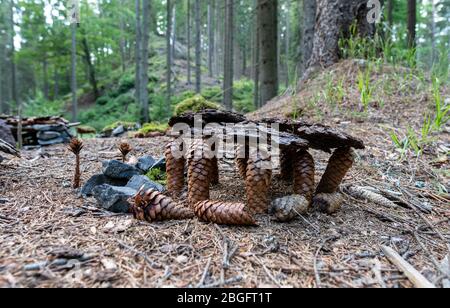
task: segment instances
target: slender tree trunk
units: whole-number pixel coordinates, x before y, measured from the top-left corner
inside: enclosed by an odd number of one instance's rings
[[[196,93],[200,93],[201,91],[201,66],[202,62],[201,43],[201,11],[200,0],[195,0],[195,24],[196,40],[195,44],[196,70]]]
[[[224,46],[224,81],[223,86],[224,100],[223,104],[227,110],[231,111],[233,107],[232,101],[233,95],[233,67],[234,61],[233,57],[234,53],[234,6],[234,0],[225,0],[225,24],[224,28],[225,32],[224,39],[225,37]]]
[[[222,7],[223,7],[222,2],[215,1],[215,13],[214,11],[215,19],[215,23],[214,27],[215,31],[214,38],[215,36],[214,60],[214,67],[215,75],[217,76],[221,74],[221,65],[223,62],[221,61],[220,52],[220,45],[223,40],[221,36],[221,26],[223,25],[221,17]]]
[[[71,42],[71,80],[72,102],[72,120],[73,122],[77,122],[78,117],[78,113],[77,90],[77,86],[76,71],[77,65],[76,52],[76,33],[77,25],[78,24],[74,23],[71,26],[71,33],[72,37]]]
[[[291,30],[290,21],[291,1],[292,0],[287,0],[286,3],[286,11],[287,11],[286,16],[286,20],[285,41],[285,60],[286,80],[286,88],[288,88],[290,83],[289,72],[290,64],[289,66],[290,46],[290,39],[291,34],[290,32]]]
[[[171,86],[172,73],[171,75],[172,67],[172,53],[173,51],[171,38],[172,32],[172,2],[171,0],[167,0],[167,8],[166,6],[167,14],[167,18],[166,41],[166,77],[167,97],[167,101],[170,102],[171,98],[171,90],[172,84]]]
[[[16,73],[15,52],[15,47],[14,40],[15,36],[14,23],[14,1],[10,0],[10,14],[9,18],[10,24],[10,38],[9,36],[10,42],[9,41],[10,49],[10,54],[9,59],[10,57],[11,73],[11,97],[13,101],[13,103],[18,104],[17,81]]]
[[[148,72],[149,64],[148,66],[149,56],[149,46],[150,24],[150,0],[143,0],[143,4],[142,33],[142,47],[141,70],[141,91],[140,89],[141,97],[140,105],[141,107],[141,120],[144,124],[150,122],[149,109],[149,95],[147,86],[149,79]],[[170,104],[170,102],[167,103]]]
[[[213,77],[215,73],[214,72],[214,59],[215,47],[214,26],[214,16],[215,0],[210,0],[208,3],[208,63],[209,77]]]
[[[431,62],[431,66],[432,68],[437,58],[437,54],[436,37],[436,5],[435,0],[431,0],[431,37],[432,49]]]
[[[188,74],[187,79],[188,85],[191,85],[192,83],[191,63],[191,28],[192,30],[191,23],[191,0],[188,0],[187,9],[187,76]]]
[[[135,54],[135,63],[136,65],[135,80],[136,102],[141,103],[141,92],[140,94],[141,86],[141,45],[142,41],[141,18],[141,0],[135,0],[135,4],[136,26],[136,31]]]
[[[59,77],[58,68],[55,64],[54,71],[54,81],[53,98],[54,100],[58,99],[59,95]]]
[[[393,10],[394,12],[394,0],[388,0],[387,9],[387,18],[390,31],[392,31],[392,29],[394,21]]]
[[[88,78],[89,82],[91,86],[96,100],[99,96],[99,93],[98,86],[96,78],[96,72],[95,67],[92,62],[90,49],[89,46],[84,29],[82,32],[83,33],[83,37],[81,42],[83,47],[84,57],[85,62],[87,66]]]
[[[259,24],[257,10],[258,12],[258,0],[254,0],[253,27],[254,42],[253,47],[253,65],[252,63],[253,68],[254,90],[254,104],[255,108],[261,108],[259,91],[260,61],[260,45]]]
[[[175,58],[176,52],[176,44],[177,34],[176,11],[176,1],[174,1],[172,5],[172,46],[172,50],[171,54],[172,58],[172,62]]]
[[[416,46],[416,34],[417,14],[417,0],[408,0],[408,36],[407,41],[409,49],[410,48],[415,48]]]
[[[261,80],[261,101],[263,105],[278,95],[278,55],[278,0],[269,1],[265,0],[258,0],[259,27],[261,50],[260,58]]]
[[[120,36],[119,45],[121,60],[121,64],[122,72],[125,72],[126,68],[126,52],[125,29],[124,18],[122,14],[122,12],[119,18],[119,22]],[[120,0],[120,3],[121,7],[124,7],[125,3],[124,4],[124,0]]]
[[[301,60],[300,71],[301,75],[306,70],[307,64],[311,57],[313,49],[314,36],[315,28],[316,15],[317,5],[316,0],[303,0],[303,12],[304,10],[303,18],[303,22],[301,44],[302,55]]]
[[[43,90],[44,98],[47,100],[49,100],[49,90],[48,71],[48,63],[46,57],[44,57],[42,65],[43,65]]]

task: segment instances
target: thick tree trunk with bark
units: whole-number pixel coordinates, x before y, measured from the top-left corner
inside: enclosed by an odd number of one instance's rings
[[[224,99],[223,103],[226,109],[230,111],[232,110],[233,83],[234,49],[234,5],[233,0],[225,0],[225,24],[224,28],[225,32],[224,39],[225,39],[224,44],[224,81],[223,85]]]
[[[314,37],[314,33],[316,17],[316,13],[317,5],[316,0],[303,0],[303,22],[302,33],[301,46],[302,54],[300,66],[300,73],[304,72],[311,57],[313,48]]]
[[[408,39],[407,43],[409,48],[415,48],[416,44],[416,34],[417,14],[417,0],[408,0]]]
[[[92,62],[90,49],[89,46],[84,29],[83,32],[83,37],[81,43],[82,43],[83,51],[83,55],[85,63],[86,63],[88,75],[88,79],[93,91],[95,99],[99,98],[98,84],[97,86],[96,73],[95,68]]]
[[[258,0],[258,14],[260,41],[260,63],[261,85],[260,93],[261,97],[261,103],[264,105],[278,94],[278,47],[278,0],[266,1],[268,0]]]
[[[347,38],[350,36],[350,26],[356,23],[358,34],[362,36],[372,36],[375,32],[375,24],[369,24],[367,17],[368,11],[367,4],[367,0],[317,0],[317,9],[314,42],[312,54],[308,64],[308,69],[304,76],[307,78],[313,72],[319,69],[328,67],[338,62],[340,58],[339,41],[342,37]]]

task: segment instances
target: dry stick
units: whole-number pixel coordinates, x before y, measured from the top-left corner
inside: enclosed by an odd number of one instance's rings
[[[271,274],[269,270],[260,259],[256,257],[256,259],[258,262],[263,268],[269,278],[280,288],[282,288],[283,287],[277,279]]]
[[[321,281],[319,272],[317,266],[317,259],[321,251],[325,245],[327,241],[331,240],[336,237],[329,237],[325,239],[324,240],[318,249],[314,257],[314,271],[315,275],[316,285],[317,288],[321,288]]]
[[[434,255],[423,243],[420,239],[418,234],[417,231],[413,233],[416,240],[419,244],[424,252],[428,255],[436,269],[442,274],[446,277],[450,279],[450,274],[444,270],[443,270],[441,266],[437,260]]]
[[[154,269],[158,269],[163,268],[159,265],[158,265],[149,259],[149,258],[145,253],[141,252],[134,248],[116,239],[117,243],[123,248],[124,248],[130,251],[136,255],[142,257],[150,267]]]
[[[410,264],[406,261],[395,251],[391,248],[386,246],[381,246],[382,250],[386,256],[400,271],[404,273],[411,282],[418,288],[423,288],[432,289],[437,288],[430,282]]]
[[[203,286],[205,281],[208,274],[212,259],[211,256],[208,260],[207,264],[205,268],[200,281],[197,286],[197,288],[199,288]]]

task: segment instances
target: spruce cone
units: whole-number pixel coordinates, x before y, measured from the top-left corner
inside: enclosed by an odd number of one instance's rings
[[[130,200],[131,205],[130,210],[136,219],[149,222],[169,220],[180,220],[194,218],[194,213],[190,209],[183,206],[157,191],[150,189],[144,193],[141,189],[134,198]]]
[[[124,142],[119,145],[119,150],[122,156],[122,161],[125,162],[126,162],[126,157],[132,150],[132,148],[128,143]]]
[[[80,154],[84,146],[82,141],[80,139],[74,138],[73,138],[70,143],[68,149],[71,152],[75,155],[75,160],[76,158],[75,164],[75,168],[72,188],[76,189],[80,188],[81,184],[80,160]]]
[[[175,151],[177,145],[173,142],[166,147],[165,157],[166,159],[167,186],[168,192],[173,196],[180,195],[183,190],[185,181],[184,174],[185,162],[185,158],[175,159],[174,154],[173,156],[173,151]]]
[[[293,177],[293,170],[295,159],[295,151],[289,148],[286,149],[282,149],[280,155],[280,157],[281,179],[285,181],[291,181]]]
[[[201,141],[196,141],[192,144],[189,162],[188,173],[188,198],[189,204],[192,208],[199,202],[210,199],[210,189],[209,187],[211,183],[212,160],[204,157],[204,154],[207,149],[207,145]]]
[[[308,210],[310,203],[304,196],[296,195],[293,195],[277,199],[272,202],[271,208],[271,212],[275,217],[277,221],[282,222],[287,222],[291,221],[300,214],[306,214]]]
[[[214,157],[211,161],[211,184],[213,185],[217,185],[220,183],[219,178],[219,165],[217,157]]]
[[[333,193],[329,194],[323,193],[319,193],[321,194],[316,195],[313,200],[313,207],[321,211],[331,215],[339,211],[342,207],[344,200],[344,196],[340,193]]]
[[[352,166],[354,162],[355,156],[355,151],[351,148],[338,148],[333,154],[330,159],[326,170],[316,190],[316,194],[323,193],[333,193],[337,191],[344,178],[348,171]]]
[[[240,176],[244,179],[246,178],[247,165],[248,159],[242,158],[236,158],[235,163],[238,170]]]
[[[194,208],[195,215],[201,220],[207,222],[212,222],[217,224],[230,225],[255,226],[256,222],[251,215],[246,209],[245,204],[241,203],[231,203],[216,201],[211,201],[207,200],[202,202],[197,203]]]
[[[304,196],[311,203],[314,194],[315,184],[314,177],[315,179],[315,169],[314,160],[310,153],[306,151],[301,151],[298,155],[297,159],[294,164],[294,194]]]
[[[270,186],[271,182],[272,170],[268,169],[262,169],[260,165],[264,162],[269,161],[269,159],[254,158],[252,154],[248,162],[246,174],[246,189],[247,201],[250,211],[257,214],[264,213],[268,213],[269,199],[269,194]]]

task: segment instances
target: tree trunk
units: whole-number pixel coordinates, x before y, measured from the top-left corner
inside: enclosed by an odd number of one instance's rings
[[[196,70],[195,68],[196,76],[196,93],[200,94],[201,90],[201,66],[202,62],[201,55],[202,57],[201,48],[201,11],[200,0],[195,0],[195,25],[196,39],[195,46]]]
[[[225,33],[224,38],[224,80],[223,87],[224,99],[223,104],[227,110],[231,111],[233,107],[232,101],[233,95],[233,70],[234,60],[233,62],[234,50],[234,5],[233,0],[225,0],[225,22],[224,29]]]
[[[46,57],[44,57],[42,65],[43,65],[43,91],[44,97],[48,102],[49,98],[49,91],[48,72],[48,63]]]
[[[290,83],[289,72],[290,64],[289,66],[290,46],[290,40],[291,32],[290,34],[291,29],[290,22],[291,2],[291,0],[287,0],[286,3],[286,19],[285,40],[285,66],[286,80],[285,78],[286,84],[285,83],[286,88],[288,88]]]
[[[431,0],[431,42],[432,48],[431,63],[431,67],[433,67],[435,62],[437,58],[436,33],[436,5],[435,0]]]
[[[120,36],[119,45],[121,60],[122,73],[123,72],[125,72],[126,68],[126,58],[125,53],[126,55],[125,47],[126,49],[125,43],[126,45],[125,38],[125,29],[124,18],[121,11],[119,19]],[[121,7],[124,7],[124,0],[120,0],[120,3]]]
[[[142,40],[141,75],[141,91],[140,89],[141,99],[140,103],[141,111],[141,121],[144,123],[150,123],[149,108],[149,100],[148,87],[147,89],[149,79],[148,72],[149,50],[150,21],[150,0],[143,0],[143,8],[142,12],[143,16],[142,21]],[[170,104],[170,102],[167,103]]]
[[[317,0],[317,11],[313,50],[311,57],[308,63],[308,68],[303,78],[307,78],[315,71],[319,69],[328,67],[338,62],[340,58],[339,45],[339,41],[341,37],[348,38],[350,35],[350,26],[356,22],[358,31],[358,35],[365,36],[373,36],[375,32],[375,25],[368,22],[367,17],[368,10],[367,7],[367,0]]]
[[[260,57],[261,87],[260,91],[261,93],[261,102],[263,105],[278,95],[278,67],[277,63],[278,55],[277,51],[278,47],[278,0],[269,1],[265,0],[258,0],[258,14],[261,52]]]
[[[172,51],[173,53],[171,37],[172,33],[172,2],[171,0],[167,0],[167,8],[166,6],[167,14],[167,18],[166,41],[166,77],[167,97],[167,101],[170,102],[171,98],[171,82],[172,76],[171,72],[172,68]]]
[[[392,30],[393,25],[394,21],[393,13],[394,9],[394,0],[388,0],[387,9],[387,17],[389,28],[390,33]]]
[[[408,36],[407,41],[409,49],[410,48],[415,48],[416,46],[416,34],[417,14],[417,5],[416,0],[408,0]]]
[[[85,32],[83,29],[83,34],[82,43],[84,55],[84,59],[87,66],[89,83],[90,83],[94,94],[96,100],[99,97],[99,93],[97,84],[95,67],[92,62],[90,49],[89,46],[86,36]]]
[[[78,116],[78,111],[77,92],[76,67],[76,34],[77,24],[73,23],[71,26],[71,80],[72,102],[72,120],[73,122],[77,122]]]
[[[14,1],[10,0],[10,15],[9,22],[10,22],[9,26],[10,38],[9,36],[10,42],[9,41],[10,49],[10,56],[9,54],[11,69],[11,96],[13,103],[18,104],[17,81],[16,73],[15,52],[15,47],[14,40],[15,36],[14,23]]]
[[[191,28],[192,30],[191,23],[191,0],[188,0],[187,7],[187,79],[188,85],[192,85],[191,60]]]
[[[258,24],[259,24],[257,11],[258,5],[258,0],[254,0],[254,10],[253,19],[254,17],[253,26],[254,43],[253,46],[253,65],[252,63],[253,68],[254,90],[254,104],[255,108],[261,108],[259,91],[260,65],[260,40],[259,29]]]
[[[215,0],[210,0],[208,3],[208,63],[209,77],[213,78],[214,74],[214,69],[213,67],[214,61],[215,43],[214,38],[215,40],[214,33],[214,16]]]
[[[175,52],[177,36],[176,32],[177,28],[176,17],[176,1],[175,1],[173,2],[172,3],[172,27],[171,25],[172,33],[172,49],[171,53],[172,61],[174,60],[176,52],[175,54]]]
[[[136,102],[139,104],[141,101],[141,92],[140,94],[141,84],[141,45],[142,41],[141,18],[141,0],[135,0],[135,4],[136,26],[136,31],[135,54],[135,63],[136,67],[135,72],[135,82]]]
[[[54,71],[54,81],[53,98],[54,100],[58,99],[59,95],[59,79],[58,68],[55,64]]]
[[[316,15],[317,5],[316,0],[303,0],[303,8],[304,12],[303,17],[303,27],[301,43],[302,49],[301,47],[302,52],[300,68],[301,75],[306,69],[308,62],[311,57],[313,49],[314,38]]]

